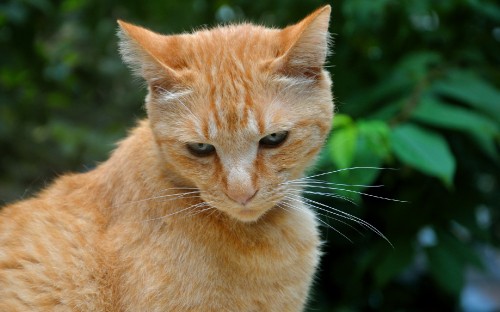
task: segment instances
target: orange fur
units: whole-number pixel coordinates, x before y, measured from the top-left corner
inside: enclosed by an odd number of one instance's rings
[[[327,52],[327,35],[330,7],[326,6],[316,11],[299,23],[280,30],[246,24],[221,27],[189,34],[165,36],[120,21],[121,53],[133,70],[148,82],[149,93],[146,99],[148,119],[141,122],[119,146],[108,160],[90,172],[63,176],[35,197],[3,208],[0,213],[0,311],[299,311],[303,309],[314,272],[319,260],[319,238],[314,214],[307,207],[296,204],[292,208],[281,205],[287,192],[300,193],[300,189],[287,187],[286,181],[299,178],[314,159],[329,131],[333,112],[330,77],[322,68]],[[188,151],[186,144],[199,142],[214,145],[216,153],[199,158]],[[268,148],[258,145],[261,138],[282,131],[288,131],[288,137],[280,146]]]

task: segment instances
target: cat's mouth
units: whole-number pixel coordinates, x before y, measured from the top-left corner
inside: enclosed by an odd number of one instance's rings
[[[219,210],[233,218],[241,222],[249,223],[258,221],[268,210],[272,208],[270,205],[241,205],[234,203],[230,203],[227,205],[214,206]]]
[[[242,222],[249,223],[258,221],[264,214],[275,206],[282,198],[276,194],[270,194],[264,190],[261,189],[250,196],[244,201],[236,201],[225,194],[223,195],[217,192],[202,192],[201,195],[202,199],[208,204],[214,208],[222,212],[232,218]]]

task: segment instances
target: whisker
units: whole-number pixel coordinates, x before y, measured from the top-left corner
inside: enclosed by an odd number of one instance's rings
[[[139,203],[153,200],[166,198],[171,197],[176,197],[173,199],[185,198],[185,195],[194,194],[199,193],[199,191],[191,191],[193,192],[188,192],[180,193],[165,195],[155,196],[139,200],[118,204],[112,206],[113,208],[124,205],[128,205],[135,204]]]
[[[190,196],[181,196],[173,198],[170,198],[164,199],[158,202],[164,203],[163,202],[173,201],[171,200],[185,199],[202,198],[202,196],[200,195],[192,195]]]
[[[171,197],[180,197],[186,195],[194,194],[198,194],[201,192],[197,191],[191,191],[189,192],[179,193],[164,195],[156,196],[149,198],[149,200],[154,199],[159,199]]]
[[[311,180],[303,181],[299,181],[295,180],[287,181],[281,184],[287,185],[294,184],[301,185],[305,185],[308,187],[314,187],[316,186],[311,184],[315,184],[327,185],[348,186],[354,187],[375,188],[382,187],[385,185],[372,185],[352,184],[348,184],[329,182],[320,180],[312,179]]]
[[[384,197],[363,192],[358,189],[350,189],[355,187],[366,188],[377,188],[384,185],[373,185],[353,184],[337,183],[314,178],[345,171],[362,169],[381,170],[399,170],[394,168],[388,168],[364,166],[339,169],[316,174],[309,176],[283,182],[280,185],[286,186],[285,199],[299,202],[309,207],[316,209],[316,213],[321,216],[327,217],[318,211],[324,211],[330,218],[349,226],[359,232],[356,228],[338,219],[340,218],[357,223],[360,226],[370,230],[388,242],[393,249],[395,247],[386,236],[374,226],[360,218],[330,206],[302,196],[304,194],[318,195],[327,197],[343,199],[357,206],[356,202],[347,196],[340,195],[335,192],[322,192],[319,190],[337,191],[357,194],[378,199],[402,203],[406,203],[407,201]]]
[[[146,222],[153,221],[166,218],[174,215],[178,214],[187,210],[191,210],[204,205],[208,205],[207,204],[206,202],[202,202],[200,203],[194,204],[180,210],[163,216],[149,219],[143,220],[142,221],[142,222]]]
[[[210,216],[214,214],[214,213],[218,213],[219,217],[222,213],[222,212],[216,208],[214,208],[210,214],[207,216]]]
[[[316,211],[315,214],[316,214],[323,217],[327,219],[333,220],[337,222],[341,223],[357,232],[359,234],[363,236],[365,235],[358,229],[354,226],[342,220],[331,215],[326,214]],[[307,206],[307,207],[314,208],[314,206],[312,206],[304,202],[301,203]],[[291,204],[290,202],[289,204]]]
[[[313,186],[316,188],[332,190],[336,190],[343,191],[347,192],[354,193],[366,196],[380,199],[397,202],[405,203],[406,201],[389,198],[379,196],[370,194],[368,193],[352,190],[347,189],[343,188],[330,187],[322,186]]]
[[[322,192],[318,192],[305,190],[303,191],[302,192],[306,194],[321,195],[327,197],[329,197],[341,199],[349,202],[357,206],[357,205],[359,205],[349,198],[348,197],[336,194]]]
[[[331,215],[337,216],[357,223],[363,226],[368,228],[369,226],[363,223],[367,223],[365,221],[354,216],[350,214],[346,213],[342,211],[326,205],[319,203],[316,202],[300,196],[292,197],[286,194],[285,198],[308,205],[309,206],[328,213]],[[333,211],[320,207],[321,206],[323,206],[333,210],[335,211]],[[320,206],[315,205],[317,204],[321,205]],[[305,201],[309,202],[310,203],[306,203]]]
[[[333,230],[340,235],[346,239],[350,242],[353,243],[351,239],[350,239],[344,234],[340,232],[340,231],[329,224],[325,222],[319,218],[316,217],[316,220],[320,222],[326,226],[327,227]],[[287,206],[285,207],[287,207],[293,210],[300,211],[298,212],[303,211],[298,207],[294,206],[289,203],[283,202],[280,203]]]
[[[210,204],[205,202],[208,207],[202,209],[194,213],[188,214],[187,213],[186,217],[191,217],[201,213],[205,211],[211,210],[213,209],[217,209],[213,207]]]
[[[291,197],[290,195],[286,195],[286,198],[300,202],[306,201],[313,207],[320,210],[355,222],[361,225],[366,227],[378,235],[389,243],[393,247],[392,243],[388,239],[386,236],[375,227],[369,223],[357,217],[347,213],[335,208],[313,200],[292,194],[292,195],[296,197]]]
[[[291,180],[288,182],[293,181],[306,180],[315,177],[322,176],[326,175],[340,172],[344,171],[353,170],[365,169],[382,170],[397,170],[399,169],[391,168],[375,167],[371,167],[367,166],[365,167],[359,166],[361,167],[352,167],[339,169],[332,171],[321,173],[310,176],[297,179],[293,180]]]
[[[172,190],[199,190],[199,188],[193,187],[173,187],[171,188],[167,188],[160,191],[157,193],[162,193]]]

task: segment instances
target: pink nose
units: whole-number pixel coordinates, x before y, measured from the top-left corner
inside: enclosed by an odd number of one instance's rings
[[[244,190],[228,190],[226,194],[229,198],[238,203],[242,205],[246,205],[252,198],[254,198],[258,190],[254,190],[252,187],[252,189]]]

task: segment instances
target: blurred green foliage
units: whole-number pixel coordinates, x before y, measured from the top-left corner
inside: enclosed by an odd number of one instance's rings
[[[328,171],[352,167],[383,167],[397,170],[352,169],[318,177],[329,183],[356,185],[385,185],[381,187],[336,186],[338,193],[351,199],[357,206],[334,198],[317,196],[311,187],[311,200],[342,209],[375,225],[393,244],[394,248],[375,233],[366,229],[356,230],[330,219],[323,220],[346,234],[354,244],[325,227],[326,252],[311,303],[311,311],[457,311],[466,268],[483,266],[477,251],[478,246],[498,246],[500,239],[500,152],[500,5],[495,0],[340,0],[333,2],[332,28],[335,53],[329,61],[334,79],[337,113],[333,131],[316,169]],[[106,1],[90,0],[8,0],[0,3],[0,166],[0,200],[8,202],[25,197],[66,171],[84,171],[105,159],[116,141],[145,113],[142,107],[145,88],[128,73],[117,53],[116,18],[131,21],[164,33],[173,33],[235,20],[249,20],[268,25],[283,26],[299,20],[307,13],[322,5],[323,1],[282,0],[273,1],[225,0]],[[404,200],[408,203],[379,199],[380,197]]]

